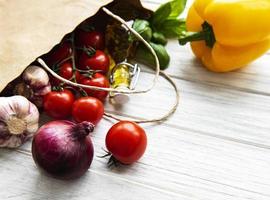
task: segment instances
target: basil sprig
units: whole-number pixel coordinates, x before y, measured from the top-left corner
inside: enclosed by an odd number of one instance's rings
[[[133,28],[147,41],[148,41],[156,53],[160,62],[161,69],[163,70],[167,68],[170,61],[170,57],[166,50],[165,46],[168,38],[178,38],[185,29],[185,21],[179,18],[180,14],[183,12],[186,5],[186,0],[173,0],[160,6],[154,13],[152,17],[149,21],[141,19],[136,19],[133,24]],[[144,45],[139,44],[136,53],[136,58],[150,65],[154,65],[154,58],[152,54],[146,49]],[[131,40],[136,40],[134,36]]]
[[[186,0],[174,0],[160,6],[154,13],[151,19],[151,25],[154,32],[158,32],[163,34],[167,38],[171,38],[178,37],[185,28],[185,22],[183,19],[179,19],[180,14],[184,11],[186,4]]]

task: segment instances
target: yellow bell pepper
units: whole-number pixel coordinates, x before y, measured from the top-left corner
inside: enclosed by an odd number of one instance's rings
[[[194,53],[209,70],[216,72],[226,72],[238,69],[246,65],[261,56],[270,49],[270,0],[195,0],[195,1],[189,11],[186,22],[187,30],[179,39],[179,43],[183,45],[191,41],[191,46]]]

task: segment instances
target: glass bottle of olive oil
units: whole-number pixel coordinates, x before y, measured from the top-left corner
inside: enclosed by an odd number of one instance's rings
[[[112,69],[110,78],[111,86],[112,88],[121,90],[125,91],[130,89],[131,80],[130,67],[124,63],[121,63],[117,65]],[[112,102],[118,104],[122,104],[126,103],[129,99],[128,95],[124,94],[117,93],[111,92],[110,95]]]

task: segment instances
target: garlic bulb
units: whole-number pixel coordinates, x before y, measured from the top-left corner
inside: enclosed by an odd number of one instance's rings
[[[27,139],[31,138],[38,129],[39,113],[37,107],[32,103],[22,96],[15,96],[11,97],[0,97],[0,147],[16,148],[24,143]]]
[[[50,92],[51,90],[51,86],[49,81],[49,77],[44,69],[38,66],[32,65],[28,67],[27,67],[22,76],[23,80],[23,82],[18,84],[15,88],[14,90],[14,94],[19,95],[21,95],[25,97],[34,103],[37,107],[42,107],[43,101],[43,96]]]

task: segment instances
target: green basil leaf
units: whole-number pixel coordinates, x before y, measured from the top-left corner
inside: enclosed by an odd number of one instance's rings
[[[170,2],[171,6],[171,12],[169,16],[169,18],[176,18],[184,11],[186,4],[187,0],[175,0]]]
[[[176,19],[183,11],[185,9],[186,3],[187,0],[174,0],[160,6],[155,12],[153,15],[152,20],[152,25],[154,26],[158,26],[162,24],[166,19]]]
[[[161,5],[154,13],[151,21],[153,26],[159,25],[160,24],[167,19],[170,15],[172,11],[172,8],[170,3],[166,3],[166,4]]]
[[[150,23],[148,21],[140,19],[136,19],[133,24],[132,26],[134,30],[136,30],[146,41],[150,41],[152,37],[152,30],[150,26]],[[134,38],[133,36],[133,40],[136,40],[135,36]]]
[[[165,36],[163,36],[165,35],[159,32],[154,32],[152,36],[152,42],[159,44],[166,45],[168,41],[167,40]]]
[[[150,27],[150,23],[146,20],[138,19],[136,19],[133,24],[132,26],[134,30],[135,29],[138,33],[139,32],[143,30],[148,27]]]
[[[168,38],[172,38],[179,37],[182,32],[186,29],[185,21],[180,19],[167,19],[159,26],[157,30],[163,34]]]
[[[166,49],[163,45],[150,42],[151,43],[149,43],[156,53],[160,63],[160,68],[161,70],[165,70],[169,65],[170,61],[170,57]],[[140,44],[137,49],[135,57],[136,57],[136,59],[143,63],[145,63],[151,66],[155,66],[155,59],[151,52],[142,44]]]

